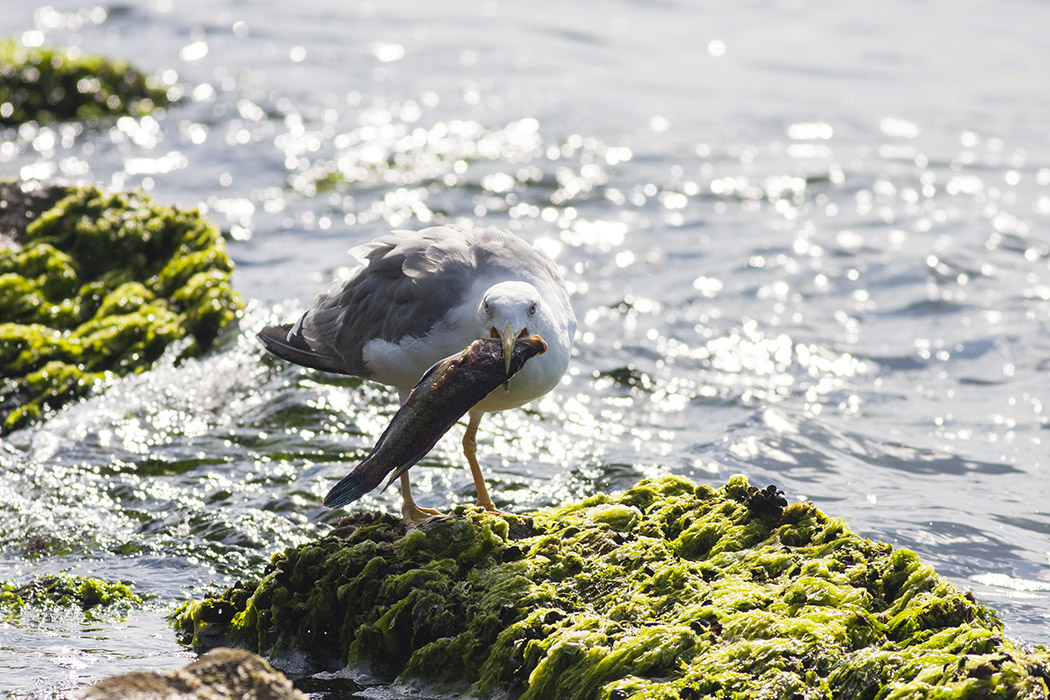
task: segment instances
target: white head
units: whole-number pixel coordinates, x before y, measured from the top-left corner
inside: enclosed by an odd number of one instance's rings
[[[537,287],[524,281],[506,281],[490,286],[483,294],[476,310],[476,333],[479,338],[500,338],[503,344],[505,360],[508,364],[515,342],[518,338],[533,334],[540,336],[548,345],[548,351],[530,360],[506,386],[507,392],[493,392],[483,410],[501,410],[520,405],[552,389],[567,369],[576,322],[571,307],[561,304],[557,295],[553,302],[542,295]]]
[[[500,338],[503,343],[507,365],[510,363],[510,353],[516,340],[533,333],[549,337],[556,331],[537,289],[531,284],[520,281],[508,281],[496,284],[486,290],[478,309],[479,337]]]

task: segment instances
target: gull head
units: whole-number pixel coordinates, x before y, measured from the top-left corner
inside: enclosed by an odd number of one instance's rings
[[[478,309],[478,337],[500,339],[503,346],[504,358],[508,372],[514,345],[517,340],[533,334],[549,338],[554,329],[546,306],[537,289],[531,284],[519,281],[508,281],[496,284],[488,288],[483,296]]]

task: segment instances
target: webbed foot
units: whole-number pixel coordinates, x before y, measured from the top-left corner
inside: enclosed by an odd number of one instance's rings
[[[477,507],[481,508],[491,514],[503,517],[524,517],[508,511],[503,511],[497,508],[491,500],[485,501],[483,499],[479,498],[476,503]]]
[[[431,519],[446,516],[446,514],[434,509],[426,508],[422,508],[413,503],[405,503],[402,507],[402,518],[406,525],[410,527],[416,527],[426,522]]]

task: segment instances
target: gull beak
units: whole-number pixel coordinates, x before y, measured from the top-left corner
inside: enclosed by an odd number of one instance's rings
[[[505,368],[505,372],[509,374],[514,346],[517,339],[510,322],[506,326],[501,335],[501,340],[503,349]]]

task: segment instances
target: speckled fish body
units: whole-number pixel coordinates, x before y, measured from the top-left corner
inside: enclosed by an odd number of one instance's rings
[[[324,501],[325,506],[334,508],[350,503],[380,485],[385,479],[387,485],[420,460],[454,424],[476,404],[520,370],[527,360],[546,351],[546,344],[539,336],[533,335],[518,340],[515,344],[508,372],[500,342],[495,339],[478,339],[463,351],[438,362],[424,374],[379,439],[368,457],[331,489]]]

